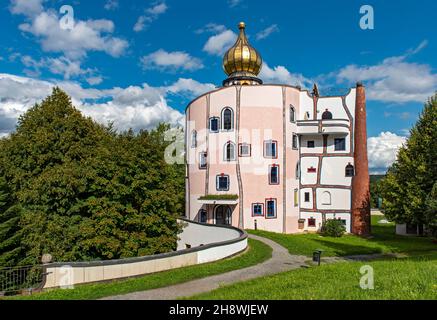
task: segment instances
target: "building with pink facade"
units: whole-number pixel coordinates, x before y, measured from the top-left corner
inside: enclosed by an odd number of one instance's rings
[[[367,155],[365,94],[364,85],[358,84],[343,96],[320,96],[316,86],[312,92],[286,84],[265,84],[257,77],[262,67],[261,55],[247,42],[244,23],[239,23],[240,34],[236,43],[225,55],[223,64],[227,77],[222,86],[193,100],[186,109],[186,148],[187,168],[186,191],[186,214],[189,219],[205,223],[218,224],[227,224],[246,229],[259,229],[283,233],[293,233],[317,231],[326,219],[340,219],[349,233],[366,234],[370,232],[369,181]]]

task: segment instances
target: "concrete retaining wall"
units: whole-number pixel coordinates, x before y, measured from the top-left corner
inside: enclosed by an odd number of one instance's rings
[[[89,262],[54,263],[44,265],[45,273],[46,274],[42,288],[46,289],[48,288],[65,287],[81,284],[132,277],[178,268],[215,261],[237,254],[247,248],[247,234],[242,230],[232,227],[207,225],[185,220],[181,220],[185,226],[178,242],[178,251],[156,255],[125,259]]]

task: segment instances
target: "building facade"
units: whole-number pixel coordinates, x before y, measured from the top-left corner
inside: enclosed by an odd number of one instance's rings
[[[316,86],[312,92],[291,85],[265,84],[257,76],[263,66],[261,56],[247,41],[244,22],[239,24],[240,34],[236,43],[225,55],[223,64],[227,77],[222,86],[193,100],[186,109],[186,154],[187,162],[186,197],[186,211],[189,219],[210,224],[226,224],[249,229],[259,229],[284,233],[295,233],[318,230],[326,219],[340,219],[348,232],[364,235],[370,232],[369,181],[366,138],[365,88],[360,83],[343,96],[320,96]]]

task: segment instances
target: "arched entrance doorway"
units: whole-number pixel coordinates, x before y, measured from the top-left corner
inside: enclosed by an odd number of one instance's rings
[[[231,225],[232,223],[232,211],[230,207],[226,205],[220,205],[215,208],[215,224],[220,225]]]

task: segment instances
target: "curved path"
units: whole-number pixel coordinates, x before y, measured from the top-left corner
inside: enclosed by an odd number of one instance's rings
[[[260,264],[246,268],[232,271],[217,275],[191,281],[171,286],[127,294],[103,298],[103,300],[172,300],[212,291],[223,285],[227,285],[256,278],[270,275],[307,266],[305,263],[309,258],[305,256],[290,255],[287,249],[269,239],[253,235],[249,235],[250,238],[261,241],[269,246],[273,249],[272,254],[272,258]]]

